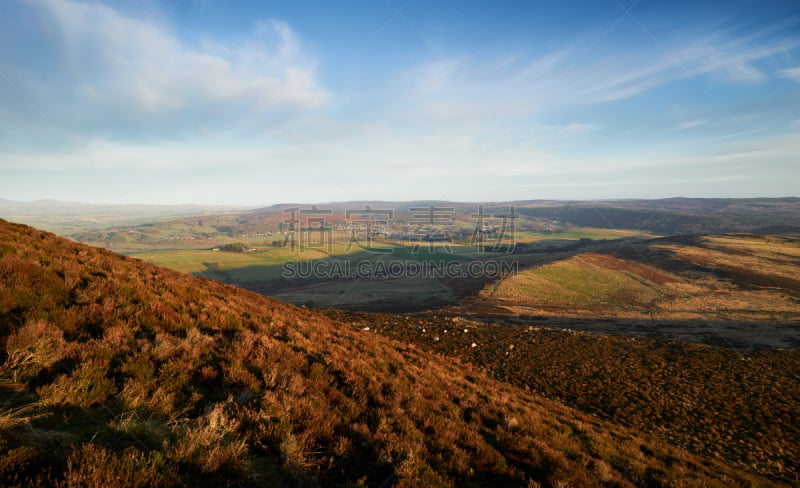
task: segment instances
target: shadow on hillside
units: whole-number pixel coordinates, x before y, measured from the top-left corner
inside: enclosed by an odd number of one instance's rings
[[[526,254],[485,253],[480,259],[470,259],[461,255],[442,252],[428,252],[424,247],[416,255],[406,250],[393,254],[364,251],[342,256],[332,256],[315,260],[294,261],[273,265],[258,265],[232,269],[223,269],[216,263],[205,262],[206,269],[193,275],[213,279],[297,305],[335,307],[353,311],[400,313],[416,312],[448,306],[458,306],[463,299],[476,295],[484,286],[501,278],[505,270],[520,271],[571,257],[580,251]],[[364,293],[355,300],[334,300],[335,305],[319,300],[321,294],[347,294],[355,290],[373,289],[374,293]]]
[[[738,266],[726,265],[705,266],[697,262],[689,261],[673,250],[665,249],[652,249],[651,244],[667,244],[714,250],[703,244],[704,236],[673,236],[654,239],[646,242],[623,247],[615,253],[616,257],[633,261],[641,264],[654,266],[672,273],[687,275],[708,275],[730,282],[743,290],[779,289],[783,292],[800,298],[800,280],[786,277],[756,269],[745,263]],[[772,263],[777,265],[798,264],[783,262],[779,259],[767,256],[756,256],[751,251],[727,248],[722,252],[729,256],[756,257],[767,263]],[[751,236],[762,240],[765,236]]]
[[[669,319],[648,320],[644,319],[563,317],[528,315],[474,314],[469,317],[478,321],[516,326],[540,326],[585,332],[633,337],[642,337],[668,339],[702,343],[714,346],[733,349],[743,352],[764,349],[789,349],[800,350],[800,324],[793,322],[756,322],[739,320]]]

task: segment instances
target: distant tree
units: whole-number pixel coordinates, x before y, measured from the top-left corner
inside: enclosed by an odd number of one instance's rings
[[[232,243],[226,244],[220,247],[220,251],[233,252],[243,252],[249,248],[245,243],[239,242]]]

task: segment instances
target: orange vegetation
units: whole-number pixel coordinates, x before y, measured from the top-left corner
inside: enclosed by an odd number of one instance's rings
[[[78,244],[23,226],[0,221],[0,392],[0,484],[7,486],[535,486],[768,486],[780,483],[740,470],[721,461],[703,457],[567,407],[414,347],[365,332],[360,325],[338,321],[210,280],[191,277]]]

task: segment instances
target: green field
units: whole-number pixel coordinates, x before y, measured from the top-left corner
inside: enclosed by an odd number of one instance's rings
[[[457,293],[475,293],[481,285],[471,291],[452,291],[442,284],[440,279],[415,275],[373,275],[378,263],[404,266],[416,263],[424,266],[487,260],[505,257],[517,261],[520,269],[543,263],[547,256],[541,253],[507,255],[503,253],[489,252],[467,242],[439,243],[392,241],[374,241],[372,246],[385,252],[372,252],[350,242],[348,232],[333,232],[334,243],[307,248],[276,247],[271,244],[283,235],[234,237],[217,235],[210,239],[175,239],[192,229],[191,225],[173,221],[169,226],[157,226],[150,231],[162,241],[151,244],[131,242],[130,256],[182,272],[214,279],[251,289],[290,303],[320,307],[364,307],[368,309],[417,309],[458,302]],[[512,298],[544,304],[572,303],[576,306],[586,307],[609,301],[609,293],[616,289],[638,297],[637,301],[649,301],[651,291],[633,290],[640,284],[629,279],[622,284],[619,272],[612,276],[588,276],[561,263],[557,269],[543,268],[503,281],[495,291],[497,298]],[[516,232],[510,241],[561,252],[557,248],[574,244],[580,240],[609,240],[644,235],[635,231],[588,228],[572,228],[552,233],[524,231]],[[230,252],[224,250],[225,244],[238,243],[251,252]],[[359,263],[369,263],[367,274],[358,270]],[[289,273],[290,265],[300,272]],[[457,288],[463,285],[444,280]],[[490,246],[494,243],[490,238],[485,245]],[[539,276],[552,272],[553,277]],[[604,282],[603,290],[596,288]],[[582,290],[579,286],[595,288]]]
[[[336,261],[343,264],[348,261],[353,269],[358,261],[443,262],[464,261],[486,255],[473,247],[457,245],[446,246],[439,244],[430,249],[425,245],[415,252],[413,245],[409,244],[383,243],[375,243],[373,247],[391,251],[384,253],[378,253],[366,251],[360,247],[346,242],[333,243],[330,247],[299,250],[293,250],[289,247],[274,247],[262,246],[254,247],[255,251],[248,253],[190,249],[166,249],[154,251],[127,253],[131,256],[158,265],[186,273],[206,276],[235,283],[245,283],[271,281],[281,279],[283,264],[292,261]]]
[[[647,238],[655,236],[646,232],[632,230],[618,229],[608,229],[585,227],[575,227],[564,230],[561,230],[548,233],[544,232],[521,231],[515,232],[515,241],[518,243],[549,243],[552,241],[573,241],[581,239],[601,240],[605,239],[608,240],[629,237],[642,237]]]
[[[593,307],[626,308],[650,304],[665,293],[664,289],[656,283],[625,268],[633,265],[607,256],[579,255],[564,261],[560,261],[544,266],[529,269],[491,285],[483,292],[488,296],[544,306],[575,307],[586,308]]]

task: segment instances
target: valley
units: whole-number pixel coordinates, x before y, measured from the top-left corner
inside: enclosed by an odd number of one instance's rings
[[[521,217],[512,228],[485,226],[478,240],[465,210],[447,225],[412,227],[399,211],[399,222],[353,224],[332,211],[329,223],[286,230],[284,207],[275,210],[172,218],[63,234],[96,245],[92,247],[0,220],[0,330],[5,353],[0,373],[0,479],[7,487],[80,480],[141,479],[158,486],[258,486],[263,478],[287,485],[366,486],[686,486],[789,486],[800,477],[800,434],[794,426],[800,402],[800,238],[790,232],[778,235],[756,234],[737,227],[724,234],[662,236],[650,230],[604,228],[600,219],[585,227],[549,218]]]
[[[748,364],[759,366],[755,376],[739,367],[733,370],[744,396],[729,407],[751,411],[753,430],[772,422],[763,433],[735,427],[736,410],[717,410],[701,400],[708,383],[696,383],[706,367],[722,369],[704,381],[729,385],[733,356],[687,345],[661,349],[662,364],[649,365],[638,347],[620,358],[637,371],[627,388],[595,380],[615,371],[612,361],[595,374],[578,346],[614,353],[618,340],[575,335],[579,343],[563,342],[564,332],[525,329],[531,340],[513,337],[521,352],[530,356],[519,374],[479,359],[500,352],[487,347],[495,331],[476,337],[486,355],[459,357],[445,340],[447,356],[405,337],[373,332],[393,322],[412,319],[395,316],[351,316],[339,311],[330,316],[289,305],[215,281],[175,272],[102,250],[70,242],[26,226],[0,221],[0,329],[4,352],[0,376],[0,479],[5,486],[72,484],[143,486],[257,486],[266,482],[284,485],[505,486],[682,486],[688,483],[709,486],[786,486],[797,473],[794,431],[787,426],[797,408],[796,354],[784,353],[754,354]],[[575,349],[569,375],[548,390],[530,378],[548,362],[537,362],[529,347],[542,341],[537,354],[563,356],[559,348]],[[589,410],[584,402],[610,387],[631,419],[605,402],[594,402],[594,413],[585,413],[558,401],[590,379],[584,394],[562,400]],[[687,409],[712,422],[685,422],[667,428],[670,416]],[[663,367],[665,381],[676,368],[686,372],[656,388],[648,372]],[[673,388],[694,384],[689,405],[672,397]],[[518,332],[502,325],[495,343],[509,351],[506,340]],[[479,328],[458,323],[456,327],[480,335]],[[765,380],[780,391],[774,403]],[[771,442],[755,449],[764,434]],[[686,431],[700,433],[687,443]],[[749,403],[756,391],[761,394],[759,402]]]

